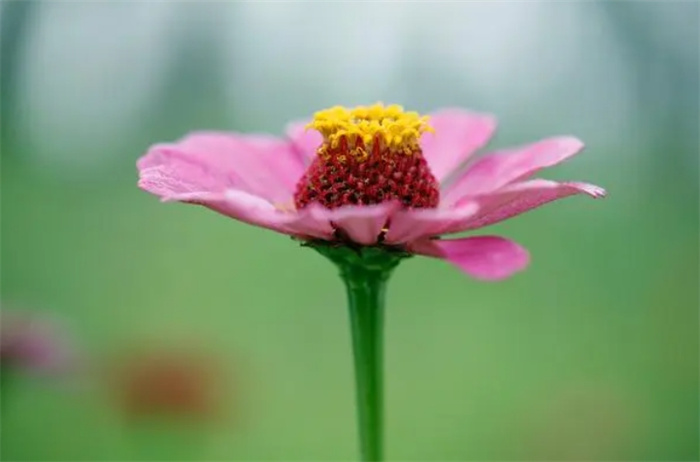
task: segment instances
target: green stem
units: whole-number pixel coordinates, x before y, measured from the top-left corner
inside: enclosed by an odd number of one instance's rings
[[[349,274],[343,271],[342,276],[346,286],[348,299],[354,360],[356,388],[356,398],[361,452],[363,461],[381,461],[383,452],[383,328],[385,289],[389,273],[372,271],[360,272],[354,271]]]
[[[314,249],[331,260],[338,266],[347,290],[355,370],[356,396],[358,423],[362,461],[369,462],[381,461],[383,456],[383,323],[386,284],[393,270],[401,260],[410,256],[401,249],[379,246],[361,247],[314,241],[303,244]]]

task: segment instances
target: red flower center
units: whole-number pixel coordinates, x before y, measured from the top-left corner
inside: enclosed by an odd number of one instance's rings
[[[302,209],[314,201],[327,208],[334,208],[346,205],[369,205],[397,199],[405,208],[436,208],[439,202],[439,184],[431,172],[418,143],[419,136],[430,128],[427,124],[427,119],[415,113],[406,113],[398,106],[376,105],[368,108],[360,107],[350,110],[339,107],[317,113],[310,127],[317,129],[324,135],[324,143],[318,150],[318,155],[298,184],[294,197],[296,209]]]

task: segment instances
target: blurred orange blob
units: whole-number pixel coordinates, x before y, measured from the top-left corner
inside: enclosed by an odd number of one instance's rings
[[[184,418],[198,420],[205,420],[216,418],[223,407],[223,387],[224,375],[218,363],[210,356],[182,350],[159,349],[133,353],[120,360],[117,366],[115,381],[121,408],[128,418],[136,419],[145,417],[168,418]]]

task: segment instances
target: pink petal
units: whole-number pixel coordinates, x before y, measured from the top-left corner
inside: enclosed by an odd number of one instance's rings
[[[148,191],[165,198],[171,195],[192,192],[222,192],[230,188],[241,190],[264,198],[274,202],[286,202],[292,197],[297,182],[303,174],[304,166],[297,157],[292,146],[288,141],[259,135],[243,135],[231,133],[200,132],[191,134],[176,143],[154,145],[137,163],[140,174],[139,186]]]
[[[308,120],[298,121],[290,123],[287,127],[286,132],[287,136],[291,141],[298,156],[304,165],[308,165],[316,155],[317,150],[321,145],[323,140],[321,134],[317,131],[313,129],[307,129]]]
[[[445,109],[430,115],[430,124],[434,129],[435,133],[424,133],[420,142],[423,153],[433,173],[438,181],[442,181],[474,152],[488,142],[496,128],[496,121],[492,115],[473,113],[459,109]]]
[[[594,198],[603,198],[607,192],[602,188],[590,184],[574,182],[559,183],[547,180],[538,179],[512,184],[492,193],[468,200],[476,200],[480,207],[478,213],[466,220],[445,231],[445,233],[454,233],[484,227],[504,220],[528,211],[550,202],[577,194],[586,194]]]
[[[294,234],[301,237],[316,238],[326,240],[333,240],[334,229],[329,219],[324,213],[326,209],[318,204],[313,203],[296,213],[296,217],[292,221],[287,224],[287,228]]]
[[[174,194],[181,194],[200,191],[220,191],[226,188],[231,183],[222,172],[211,172],[204,164],[174,148],[173,145],[160,144],[151,147],[148,153],[137,161],[137,165],[140,175],[138,186],[143,189],[156,195],[166,198]]]
[[[419,254],[445,259],[467,274],[477,279],[494,281],[504,279],[526,268],[529,262],[529,255],[528,251],[513,241],[497,236],[478,236],[465,238],[448,240],[425,240],[414,243],[410,246],[411,250]]]
[[[240,190],[230,189],[221,193],[217,192],[193,192],[170,195],[163,201],[179,201],[204,206],[219,213],[246,223],[287,234],[295,234],[287,229],[287,225],[296,219],[296,214],[282,212],[267,201],[259,197]]]
[[[389,230],[385,238],[386,244],[400,244],[409,242],[426,237],[430,237],[441,234],[443,230],[450,227],[453,223],[463,221],[468,219],[476,214],[478,210],[478,205],[473,202],[467,203],[451,209],[414,209],[402,210],[396,213],[392,218],[390,223]]]
[[[204,206],[219,213],[246,223],[276,231],[282,233],[303,238],[315,238],[327,240],[333,239],[334,230],[328,218],[316,212],[316,208],[321,206],[313,204],[300,211],[286,209],[277,207],[262,198],[239,190],[229,189],[223,193],[195,192],[172,195],[162,201],[179,201]]]
[[[400,208],[400,204],[397,200],[374,205],[364,206],[344,206],[333,210],[320,207],[312,207],[311,214],[320,220],[323,219],[346,234],[353,241],[360,244],[369,245],[377,244],[379,236],[393,213]]]
[[[478,195],[494,191],[510,183],[524,179],[544,168],[553,166],[576,154],[582,150],[585,145],[575,137],[558,137],[540,141],[526,146],[492,153],[480,158],[467,168],[466,172],[451,185],[447,187],[442,197],[442,201],[446,206],[456,202],[463,197]]]

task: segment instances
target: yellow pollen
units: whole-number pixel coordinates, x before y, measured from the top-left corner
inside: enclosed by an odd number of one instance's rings
[[[360,106],[350,109],[340,106],[336,106],[316,113],[312,122],[308,124],[306,128],[312,128],[320,132],[324,136],[325,144],[319,151],[319,155],[323,156],[327,154],[329,148],[333,149],[337,148],[344,137],[350,145],[351,151],[360,161],[367,158],[373,142],[377,141],[381,142],[384,148],[391,152],[409,155],[415,152],[420,137],[425,131],[434,131],[428,123],[428,116],[421,116],[416,112],[405,112],[401,106],[397,105],[384,106],[381,102],[371,106]],[[360,139],[365,146],[367,150],[361,148],[355,149],[355,146]]]

